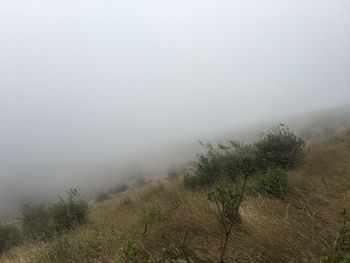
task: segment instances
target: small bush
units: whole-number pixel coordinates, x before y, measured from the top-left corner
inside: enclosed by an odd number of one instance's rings
[[[245,194],[246,188],[246,184],[248,176],[246,175],[242,182],[238,182],[234,183],[231,179],[227,178],[222,178],[216,182],[207,194],[209,200],[215,203],[218,213],[218,217],[221,230],[220,233],[220,258],[219,263],[224,262],[224,259],[227,247],[228,241],[233,231],[234,224],[240,222],[239,210]]]
[[[285,170],[278,168],[272,169],[272,168],[262,174],[257,175],[252,179],[250,188],[254,192],[252,193],[256,193],[264,195],[269,195],[277,197],[280,197],[285,191],[287,184],[287,173]]]
[[[234,181],[246,175],[250,175],[254,173],[256,169],[255,154],[254,147],[248,144],[244,144],[234,141],[230,141],[226,145],[220,144],[213,146],[210,142],[204,145],[207,149],[206,153],[199,156],[195,163],[194,172],[194,176],[189,176],[185,177],[185,186],[192,189],[195,185],[204,186],[208,186],[213,184],[222,177],[229,178]]]
[[[74,228],[75,226],[83,224],[87,222],[88,210],[88,204],[80,198],[79,192],[72,188],[67,194],[66,198],[59,197],[61,198],[58,202],[50,205],[24,206],[22,210],[21,222],[24,234],[31,238],[36,238],[42,240],[46,240],[50,238],[60,231]]]
[[[88,211],[88,203],[81,199],[79,192],[75,189],[70,189],[72,190],[66,192],[67,194],[66,199],[60,197],[60,201],[54,204],[52,209],[54,222],[55,226],[58,231],[66,229],[71,229],[78,225],[81,225],[87,223]]]
[[[350,229],[348,225],[347,211],[344,209],[341,213],[339,218],[338,229],[337,237],[336,241],[332,247],[328,252],[328,255],[320,262],[325,263],[350,263]]]
[[[158,207],[151,207],[153,208],[145,209],[142,212],[141,221],[144,227],[144,230],[142,236],[143,240],[145,238],[148,231],[149,227],[155,224],[163,222],[167,219],[166,213],[163,211]]]
[[[0,254],[7,250],[11,247],[19,244],[21,240],[21,236],[19,231],[16,226],[10,225],[0,225]]]
[[[117,194],[127,191],[129,188],[130,187],[126,184],[119,184],[121,185],[117,185],[111,189],[110,188],[109,194]]]
[[[24,205],[21,210],[22,214],[21,219],[21,223],[24,235],[31,238],[35,238],[45,240],[51,237],[55,232],[55,228],[53,223],[52,214],[52,210],[50,206],[44,205],[38,205],[32,206]]]
[[[301,137],[297,135],[287,127],[282,124],[278,126],[273,128],[265,134],[260,134],[260,140],[255,143],[256,152],[258,165],[260,169],[266,170],[271,167],[280,167],[286,169],[293,168],[300,160],[303,155],[304,151],[305,142]]]
[[[198,176],[194,175],[186,174],[183,179],[184,181],[184,185],[185,189],[189,190],[192,189],[196,188],[197,186],[201,185],[200,178]]]
[[[205,144],[207,145],[201,144],[207,148],[206,154],[199,155],[194,167],[195,175],[191,177],[188,176],[186,180],[190,184],[188,185],[194,184],[198,184],[202,186],[210,185],[214,183],[222,174],[222,165],[223,157],[222,153],[220,149],[215,147],[211,143]]]
[[[139,261],[138,253],[137,252],[136,246],[132,241],[128,241],[126,245],[123,248],[123,252],[126,262],[131,263],[138,263]]]

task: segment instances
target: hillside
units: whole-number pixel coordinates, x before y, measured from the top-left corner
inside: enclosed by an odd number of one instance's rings
[[[0,0],[0,263],[350,263],[350,1],[309,0],[289,1],[204,0],[94,1]]]
[[[175,180],[165,179],[132,189],[101,202],[90,203],[90,212],[88,224],[63,234],[48,242],[25,242],[20,246],[12,248],[1,256],[1,262],[85,262],[217,262],[220,233],[214,204],[210,202],[203,191],[185,191],[181,176]],[[288,188],[282,199],[263,196],[250,196],[245,199],[240,210],[242,222],[235,226],[228,248],[226,262],[319,262],[329,249],[336,239],[338,217],[343,208],[350,209],[350,130],[343,130],[335,134],[307,140],[304,163],[288,173]],[[153,210],[154,220],[146,221]],[[149,261],[142,261],[141,258],[149,258]]]
[[[51,202],[57,200],[57,195],[72,187],[81,189],[82,193],[86,198],[90,199],[100,192],[108,190],[109,186],[125,182],[129,183],[131,178],[138,176],[163,178],[169,169],[182,167],[195,160],[196,154],[203,150],[198,143],[198,140],[205,141],[224,141],[233,138],[244,141],[251,141],[256,139],[258,132],[266,130],[281,122],[285,124],[306,138],[321,136],[325,133],[329,135],[340,127],[350,127],[350,105],[346,105],[302,114],[269,119],[243,124],[236,123],[234,118],[226,120],[230,127],[223,129],[217,128],[209,131],[203,130],[202,134],[195,134],[176,140],[171,140],[166,144],[155,145],[131,155],[126,154],[122,159],[116,158],[109,162],[98,163],[84,163],[74,162],[67,166],[62,163],[55,164],[45,163],[37,165],[22,166],[18,159],[12,161],[13,173],[6,171],[7,163],[1,163],[2,171],[2,180],[0,186],[0,220],[4,220],[17,215],[18,208],[25,203],[36,204],[43,200]]]

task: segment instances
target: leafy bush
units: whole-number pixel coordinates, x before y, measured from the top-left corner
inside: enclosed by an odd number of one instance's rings
[[[339,218],[338,229],[338,233],[336,241],[333,246],[329,251],[327,256],[320,262],[325,263],[350,263],[350,229],[347,225],[348,220],[347,215],[347,211],[344,209],[341,213]]]
[[[219,216],[219,222],[221,230],[220,233],[220,258],[219,262],[224,262],[224,259],[227,247],[228,241],[232,233],[233,227],[240,219],[239,213],[239,209],[243,200],[246,188],[247,175],[245,176],[242,183],[234,182],[230,179],[226,178],[222,178],[215,183],[208,193],[208,199],[215,203]]]
[[[52,214],[52,208],[46,205],[40,205],[32,206],[24,205],[21,210],[22,214],[21,219],[21,223],[24,235],[31,238],[36,238],[45,240],[51,237],[56,231],[53,223]]]
[[[229,178],[234,181],[239,178],[248,174],[253,174],[256,169],[254,148],[250,144],[245,145],[231,140],[227,145],[219,144],[215,147],[210,143],[206,144],[207,152],[199,156],[199,157],[195,163],[194,176],[189,176],[185,177],[185,184],[189,189],[195,185],[204,186],[211,185],[219,179],[223,177]]]
[[[151,225],[165,221],[167,218],[166,213],[160,209],[161,208],[154,206],[156,207],[154,207],[147,209],[143,209],[141,219],[141,221],[144,226],[144,230],[142,235],[143,239],[146,237],[148,230]]]
[[[187,174],[184,177],[184,185],[185,189],[193,189],[200,185],[201,185],[199,176]]]
[[[19,231],[16,226],[10,225],[0,225],[0,254],[2,253],[11,247],[19,244],[21,240],[21,236]]]
[[[66,198],[59,197],[61,198],[58,202],[50,205],[24,206],[22,210],[21,222],[24,234],[32,238],[37,238],[42,240],[46,240],[50,238],[58,232],[68,229],[71,229],[78,225],[86,223],[88,214],[88,204],[80,198],[79,192],[75,189],[71,189],[67,194]]]
[[[111,189],[110,188],[109,194],[117,194],[127,191],[129,189],[129,185],[125,184],[119,184],[121,185],[117,185]]]
[[[78,225],[85,224],[87,222],[88,212],[88,203],[81,199],[79,192],[75,189],[70,189],[72,190],[66,191],[67,195],[66,199],[60,197],[59,202],[55,203],[52,209],[54,222],[55,226],[58,231],[66,229],[71,229]]]
[[[185,176],[184,181],[185,187],[192,188],[197,185],[204,186],[211,185],[222,177],[226,177],[230,178],[234,181],[246,174],[253,174],[259,170],[267,171],[270,167],[279,167],[285,169],[293,168],[303,156],[305,143],[303,139],[292,131],[287,127],[282,124],[273,128],[265,134],[261,134],[259,140],[253,144],[242,144],[235,141],[231,141],[227,144],[212,145],[211,143],[201,144],[206,147],[206,153],[199,155],[194,167],[195,176]]]
[[[285,191],[287,184],[287,172],[284,170],[280,168],[271,168],[263,174],[259,174],[255,176],[252,180],[252,182],[250,187],[253,192],[259,194],[266,195],[264,194],[271,195],[276,197],[280,197]]]
[[[201,144],[207,148],[207,153],[200,155],[195,163],[195,177],[190,178],[192,179],[187,178],[188,185],[194,184],[198,184],[202,186],[211,184],[215,182],[222,174],[222,167],[221,163],[222,163],[223,156],[219,148],[214,148],[212,144],[210,143],[205,145]]]
[[[273,128],[265,134],[261,134],[259,141],[255,143],[256,152],[258,165],[260,169],[266,170],[270,167],[280,167],[286,169],[292,168],[296,165],[303,155],[304,151],[305,142],[301,137],[297,135],[287,127],[282,124],[278,126]]]
[[[139,259],[137,251],[136,246],[132,241],[128,241],[126,245],[123,248],[123,253],[125,258],[128,263],[138,263],[139,261]]]

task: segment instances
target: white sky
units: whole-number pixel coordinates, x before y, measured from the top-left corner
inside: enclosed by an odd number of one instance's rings
[[[302,112],[350,102],[350,2],[346,0],[236,0],[147,0],[102,1],[71,0],[0,0],[0,151],[2,163],[28,163],[102,160],[129,153],[151,146],[203,132],[222,129],[258,119]]]

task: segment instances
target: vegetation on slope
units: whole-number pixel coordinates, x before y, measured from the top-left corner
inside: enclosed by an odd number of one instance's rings
[[[249,186],[244,201],[239,204],[239,219],[232,227],[233,235],[229,238],[225,255],[225,262],[313,262],[342,263],[349,262],[349,229],[347,225],[346,213],[341,211],[350,210],[350,130],[337,135],[309,140],[306,144],[304,160],[291,166],[283,167],[271,164],[267,169],[257,166],[249,180]],[[153,262],[216,262],[220,261],[221,225],[216,204],[207,198],[211,188],[216,185],[216,179],[212,180],[207,187],[188,190],[184,187],[182,178],[175,179],[151,184],[119,194],[114,197],[90,206],[89,220],[84,224],[63,231],[48,241],[24,241],[23,245],[10,249],[1,256],[1,262]],[[238,184],[242,182],[241,176],[232,181]],[[234,151],[227,152],[239,159]],[[199,176],[194,171],[191,176]],[[294,169],[285,172],[289,167]]]

